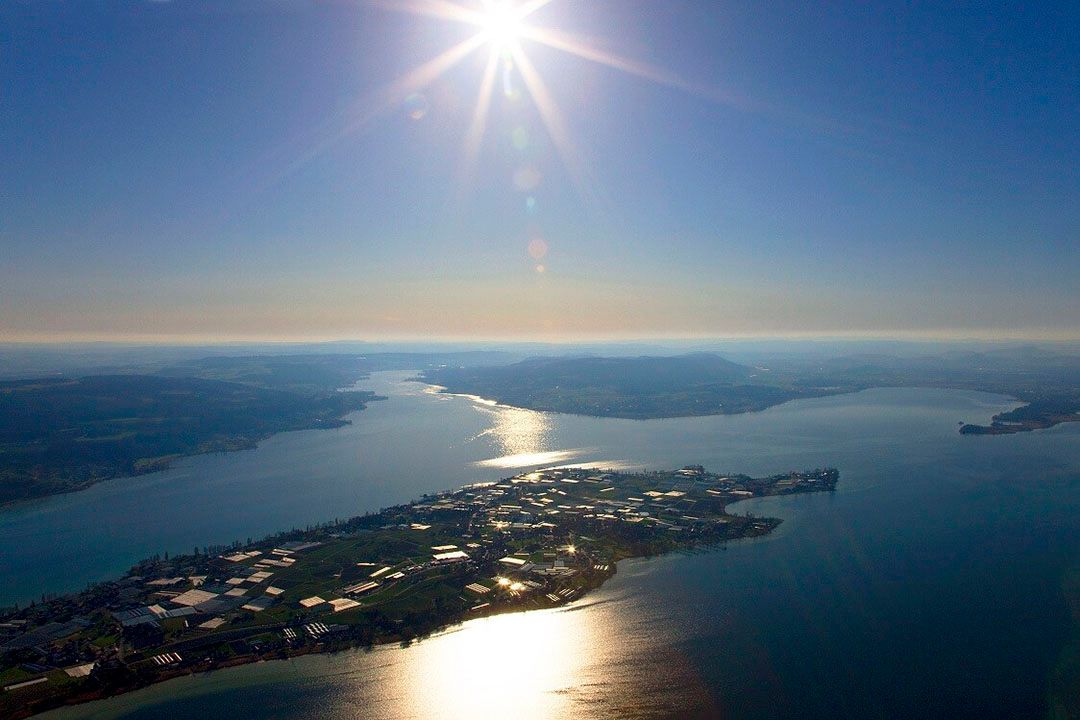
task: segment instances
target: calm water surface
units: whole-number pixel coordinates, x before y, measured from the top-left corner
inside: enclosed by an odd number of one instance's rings
[[[1080,555],[1080,426],[995,438],[959,436],[957,421],[981,421],[1011,404],[1004,398],[976,393],[917,390],[882,390],[792,403],[752,415],[649,421],[602,420],[499,408],[469,398],[432,396],[394,374],[380,374],[363,384],[392,397],[355,416],[350,428],[279,435],[253,451],[192,459],[165,473],[104,484],[83,493],[28,505],[0,515],[0,547],[14,549],[0,569],[8,597],[55,590],[120,570],[149,552],[255,536],[283,527],[347,515],[477,479],[501,477],[513,466],[555,462],[661,467],[700,463],[713,469],[762,473],[825,465],[842,469],[837,493],[750,501],[733,508],[787,520],[771,537],[705,553],[623,563],[616,579],[571,608],[478,620],[416,645],[255,665],[172,682],[97,704],[59,712],[56,717],[347,718],[806,717],[1045,717],[1047,682],[1067,634],[1068,616],[1060,590],[1062,574]]]

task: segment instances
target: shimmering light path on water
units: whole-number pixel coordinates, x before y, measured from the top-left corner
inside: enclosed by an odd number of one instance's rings
[[[569,610],[509,616],[477,622],[411,646],[263,664],[178,681],[58,715],[62,717],[137,718],[176,717],[297,719],[537,717],[553,718],[696,717],[777,718],[893,717],[1008,718],[1045,716],[1048,682],[1068,634],[1068,615],[1060,589],[1064,571],[1080,562],[1080,425],[1009,437],[964,437],[956,432],[959,420],[978,421],[1010,404],[983,394],[917,390],[881,390],[794,403],[749,416],[637,422],[550,415],[531,452],[575,451],[575,460],[625,461],[660,468],[697,461],[713,468],[765,472],[835,463],[843,472],[837,493],[748,501],[734,509],[786,518],[774,536],[706,553],[621,563],[616,579]],[[452,477],[507,471],[473,466],[474,462],[522,452],[482,432],[496,424],[472,400],[416,394],[397,398],[400,416],[380,440],[411,447],[405,462],[453,460],[430,486],[453,485]],[[359,433],[364,416],[339,436],[370,460],[372,450]],[[357,494],[386,490],[368,474],[353,480]],[[412,495],[417,478],[401,473],[398,494]],[[433,417],[454,424],[451,432],[423,424]],[[458,437],[449,455],[441,443],[449,436]],[[328,482],[327,494],[342,497],[340,486]]]

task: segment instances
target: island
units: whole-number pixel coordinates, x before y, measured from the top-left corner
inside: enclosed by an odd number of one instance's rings
[[[840,474],[834,468],[792,472],[762,478],[709,472],[698,465],[671,472],[619,472],[580,468],[550,468],[425,496],[414,502],[312,528],[289,531],[259,541],[196,549],[188,555],[151,557],[135,566],[125,577],[91,586],[85,591],[0,613],[0,715],[17,719],[53,707],[104,698],[171,678],[251,662],[393,642],[408,643],[454,624],[497,613],[559,607],[582,597],[616,573],[618,561],[765,535],[781,524],[779,519],[727,512],[732,503],[749,498],[835,490]]]

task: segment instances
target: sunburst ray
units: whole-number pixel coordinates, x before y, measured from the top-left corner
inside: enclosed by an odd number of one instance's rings
[[[311,139],[304,143],[306,149],[285,167],[262,183],[260,189],[267,187],[296,171],[347,137],[361,130],[364,126],[411,94],[425,88],[484,44],[483,35],[477,34],[453,46],[434,58],[415,68],[399,79],[352,103],[343,117],[322,123],[311,135]]]
[[[473,184],[481,145],[486,132],[487,121],[490,110],[499,60],[498,52],[492,48],[482,77],[472,118],[465,140],[455,193],[455,200],[460,201],[468,194]]]
[[[563,115],[542,77],[520,46],[517,42],[509,49],[518,70],[548,132],[577,190],[588,200],[595,199],[594,194],[586,181],[585,173],[569,134]]]
[[[396,12],[466,23],[478,27],[483,25],[486,17],[483,13],[446,0],[372,0],[372,4],[380,8]]]
[[[634,60],[590,46],[584,40],[569,33],[549,28],[525,26],[520,31],[521,37],[590,61],[669,87],[717,102],[741,106],[744,100],[715,87],[689,81],[674,73],[641,61]]]
[[[552,2],[552,0],[529,0],[519,5],[518,10],[520,17],[525,18],[533,14]]]

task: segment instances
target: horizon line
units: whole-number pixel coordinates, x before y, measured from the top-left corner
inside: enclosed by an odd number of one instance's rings
[[[570,346],[588,344],[610,345],[659,344],[691,344],[737,342],[841,342],[984,343],[988,342],[1011,343],[1035,342],[1061,344],[1080,343],[1080,332],[1050,332],[1040,329],[1036,331],[969,332],[953,331],[918,332],[891,331],[875,332],[822,332],[710,335],[648,335],[602,336],[577,335],[566,337],[417,335],[365,337],[310,336],[306,337],[236,336],[153,334],[109,335],[104,334],[42,335],[24,335],[11,338],[0,337],[0,347],[56,347],[86,345],[111,346],[215,347],[265,345],[298,346],[362,344],[377,345],[401,344],[408,345],[558,345]]]

